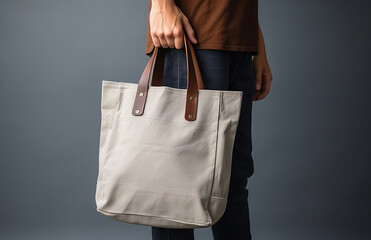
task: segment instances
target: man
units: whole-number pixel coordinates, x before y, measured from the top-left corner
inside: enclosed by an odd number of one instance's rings
[[[240,90],[244,91],[239,123],[236,134],[233,152],[230,185],[226,211],[222,217],[212,226],[213,240],[247,240],[251,239],[247,196],[248,198],[247,180],[253,173],[253,166],[251,136],[251,117],[252,101],[262,100],[269,92],[272,78],[266,55],[264,39],[258,21],[258,0],[150,0],[149,9],[146,54],[150,56],[153,52],[154,47],[165,47],[165,56],[163,84],[172,87],[187,88],[185,55],[183,38],[185,34],[193,44],[204,83],[205,89],[228,90]],[[152,239],[157,240],[194,240],[194,229],[173,229],[152,227]]]

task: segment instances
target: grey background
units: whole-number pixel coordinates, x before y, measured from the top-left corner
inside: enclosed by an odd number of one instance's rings
[[[101,80],[137,82],[148,60],[144,53],[146,36],[148,1],[99,0],[0,0],[0,148],[0,239],[103,239],[150,239],[150,227],[117,222],[97,213],[94,199],[96,178],[98,173],[98,152],[100,117],[100,96]],[[371,85],[369,70],[370,62],[369,1],[281,0],[259,1],[259,19],[264,35],[269,63],[274,77],[270,94],[263,100],[253,103],[253,153],[256,171],[249,181],[251,221],[252,233],[255,240],[342,239],[360,240],[371,239],[370,228],[371,201],[370,186],[370,107],[369,92]],[[212,239],[211,228],[195,229],[196,239]]]

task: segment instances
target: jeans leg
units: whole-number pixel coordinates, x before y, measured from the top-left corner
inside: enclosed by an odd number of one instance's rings
[[[197,57],[204,83],[205,89],[224,90],[243,90],[243,96],[239,123],[237,129],[233,151],[232,161],[231,178],[227,204],[226,210],[222,217],[212,227],[212,231],[214,240],[251,240],[248,200],[248,191],[246,188],[248,179],[253,173],[252,145],[251,140],[251,121],[252,99],[254,91],[254,76],[252,60],[252,55],[247,52],[208,50],[196,50]]]
[[[151,227],[152,239],[155,240],[194,240],[194,229],[177,229],[167,228]]]
[[[220,90],[243,90],[243,96],[240,119],[238,126],[233,150],[231,178],[227,206],[226,210],[221,219],[212,226],[212,231],[214,240],[251,240],[248,201],[247,179],[253,174],[253,160],[251,154],[252,149],[251,138],[251,117],[252,99],[254,84],[252,61],[251,54],[247,52],[226,51],[207,49],[195,49],[205,89]],[[184,49],[166,49],[165,56],[164,74],[163,85],[178,88],[187,88],[186,75],[186,58]],[[193,229],[173,229],[152,227],[152,240],[190,240],[194,239],[194,233]]]
[[[246,188],[248,179],[253,173],[253,160],[251,154],[252,150],[251,135],[251,122],[252,96],[254,92],[254,75],[251,55],[247,53],[236,52],[230,52],[230,71],[228,85],[228,90],[243,90],[243,96],[239,123],[237,129],[233,151],[232,162],[230,186],[229,191],[226,210],[222,217],[212,227],[212,231],[214,240],[251,240],[250,223],[248,201],[248,191]]]

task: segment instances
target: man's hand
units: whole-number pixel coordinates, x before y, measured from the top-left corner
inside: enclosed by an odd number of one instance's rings
[[[268,64],[266,56],[258,54],[258,55],[253,57],[253,61],[255,76],[255,93],[253,97],[253,101],[260,100],[262,99],[269,93],[272,79],[273,78]]]
[[[259,44],[258,55],[254,56],[253,57],[253,61],[255,76],[255,93],[253,97],[253,101],[260,100],[262,99],[269,93],[271,84],[273,78],[270,69],[267,59],[265,50],[265,46],[263,37],[259,24]]]
[[[150,32],[153,42],[156,47],[170,48],[174,48],[181,49],[184,47],[184,32],[186,32],[188,38],[192,43],[197,44],[194,31],[188,19],[172,0],[151,0],[152,4],[150,12]]]

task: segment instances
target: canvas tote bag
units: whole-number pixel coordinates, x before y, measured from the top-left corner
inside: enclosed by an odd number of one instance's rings
[[[233,145],[240,114],[243,91],[208,90],[204,88],[195,52],[191,42],[185,36],[184,40],[187,63],[187,90],[162,86],[162,78],[164,63],[164,49],[155,47],[154,51],[143,72],[138,84],[133,83],[102,80],[100,141],[99,148],[99,170],[95,196],[97,211],[115,220],[135,224],[171,228],[197,228],[210,226],[220,219],[226,208],[229,187]]]

